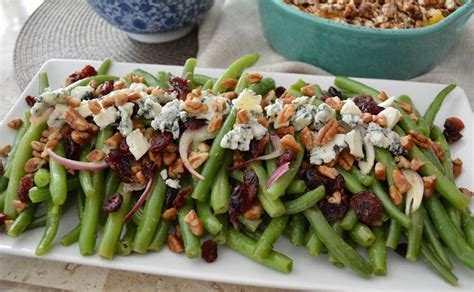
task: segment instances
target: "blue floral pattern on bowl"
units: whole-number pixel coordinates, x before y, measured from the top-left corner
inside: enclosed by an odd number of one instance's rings
[[[210,9],[214,5],[214,0],[127,0],[123,1],[113,0],[88,0],[94,11],[111,24],[129,33],[148,34],[153,34],[173,31],[197,23]]]

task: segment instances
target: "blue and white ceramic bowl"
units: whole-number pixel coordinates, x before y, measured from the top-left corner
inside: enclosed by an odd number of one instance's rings
[[[214,4],[214,0],[87,0],[95,12],[109,23],[118,28],[127,32],[131,38],[141,42],[152,43],[157,43],[170,41],[181,37],[190,32],[195,24],[199,22]]]

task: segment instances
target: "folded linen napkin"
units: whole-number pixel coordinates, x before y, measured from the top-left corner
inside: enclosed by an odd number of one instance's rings
[[[305,63],[287,60],[272,49],[269,43],[265,40],[258,12],[257,1],[253,0],[216,0],[216,3],[200,26],[199,37],[198,65],[202,67],[209,67],[224,68],[233,60],[245,54],[258,52],[262,57],[255,68],[262,71],[269,71],[323,75],[330,75],[330,73],[311,65]],[[474,18],[470,18],[465,28],[460,34],[453,47],[441,64],[428,73],[413,79],[417,81],[448,84],[453,83],[457,84],[463,88],[468,96],[474,96]],[[474,106],[474,99],[470,98],[471,106]]]

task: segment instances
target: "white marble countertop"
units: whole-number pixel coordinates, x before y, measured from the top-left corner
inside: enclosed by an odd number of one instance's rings
[[[184,279],[121,271],[41,260],[0,254],[0,290],[8,289],[29,290],[86,290],[90,291],[105,290],[156,290],[171,291],[192,290],[199,291],[203,290],[250,291],[256,291],[257,288]],[[16,37],[28,16],[41,4],[42,0],[2,0],[2,5],[0,9],[0,50],[1,54],[0,73],[0,116],[0,122],[14,102],[21,91],[16,83],[13,72],[13,51]],[[474,104],[474,96],[470,96],[471,108]],[[275,291],[275,289],[259,289],[259,291]]]

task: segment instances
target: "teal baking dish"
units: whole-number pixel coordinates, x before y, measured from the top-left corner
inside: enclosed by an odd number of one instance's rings
[[[308,14],[286,4],[281,0],[258,0],[260,16],[265,36],[274,49],[288,59],[309,63],[319,67],[335,75],[392,79],[409,79],[425,73],[441,62],[453,44],[457,36],[473,13],[473,0],[466,0],[463,6],[440,22],[430,26],[416,29],[385,29],[369,28],[335,22]]]

